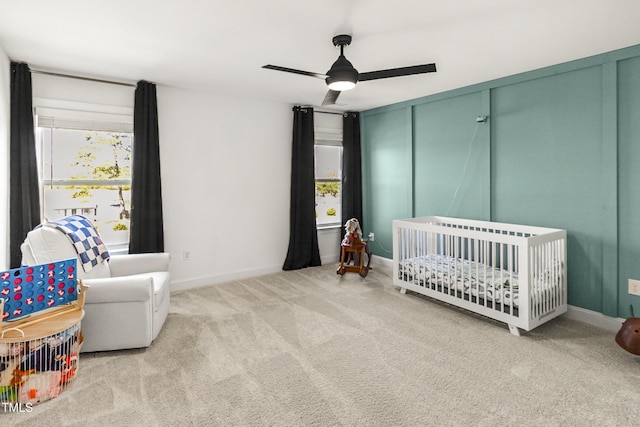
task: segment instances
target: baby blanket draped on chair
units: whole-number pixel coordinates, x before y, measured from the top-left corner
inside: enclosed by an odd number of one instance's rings
[[[109,253],[107,248],[90,221],[86,217],[79,215],[74,215],[62,219],[45,223],[41,226],[52,227],[58,229],[68,236],[72,243],[81,261],[83,269],[86,273],[94,267],[101,261],[105,260],[109,261]]]

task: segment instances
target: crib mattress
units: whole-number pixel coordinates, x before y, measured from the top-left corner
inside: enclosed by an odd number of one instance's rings
[[[400,279],[449,294],[461,293],[462,295],[471,296],[500,305],[517,308],[519,303],[518,273],[467,260],[435,254],[430,254],[425,256],[410,258],[400,261],[399,266],[399,273]],[[561,285],[560,274],[545,274],[546,277],[534,278],[534,282],[531,287],[531,296],[537,301],[549,295]]]

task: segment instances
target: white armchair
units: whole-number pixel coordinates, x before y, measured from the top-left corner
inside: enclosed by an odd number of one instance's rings
[[[147,347],[158,335],[168,315],[170,298],[170,281],[169,267],[170,257],[168,253],[150,253],[146,254],[112,255],[108,262],[102,260],[88,272],[84,271],[78,258],[77,277],[90,287],[87,293],[85,303],[85,315],[81,324],[84,342],[80,351],[89,352]],[[43,226],[30,231],[21,247],[23,265],[35,265],[79,257],[71,241],[65,233],[55,228]]]

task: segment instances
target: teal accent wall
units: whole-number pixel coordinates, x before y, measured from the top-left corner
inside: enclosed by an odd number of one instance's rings
[[[365,233],[375,232],[376,240],[370,244],[375,255],[392,258],[391,220],[431,215],[471,218],[567,229],[568,237],[568,272],[569,304],[616,317],[629,317],[632,303],[637,316],[640,312],[640,297],[628,294],[628,278],[640,279],[640,189],[640,115],[640,45],[629,48],[364,112],[361,114]],[[489,116],[487,123],[477,123],[476,116]]]
[[[640,56],[618,62],[618,115],[618,171],[617,175],[618,191],[618,244],[619,274],[619,290],[617,302],[621,318],[629,314],[629,305],[634,304],[635,316],[640,316],[640,297],[629,295],[627,291],[628,287],[628,278],[640,279]]]
[[[413,157],[413,216],[424,216],[435,215],[483,219],[489,219],[489,126],[474,121],[482,109],[482,93],[472,93],[443,100],[439,102],[419,104],[413,107]],[[442,162],[443,157],[449,160]]]
[[[362,148],[362,154],[365,159],[362,166],[363,180],[363,193],[368,194],[363,200],[363,230],[374,230],[377,243],[375,254],[392,259],[392,231],[389,225],[393,219],[410,217],[412,213],[412,156],[411,111],[406,109],[395,109],[369,115],[366,129],[361,128],[361,138],[368,142]]]

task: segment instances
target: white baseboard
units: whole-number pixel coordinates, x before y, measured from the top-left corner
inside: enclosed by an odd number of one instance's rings
[[[171,292],[175,292],[184,290],[197,288],[213,284],[250,278],[268,274],[276,273],[282,271],[282,265],[274,265],[274,266],[257,269],[247,270],[225,274],[181,281],[171,283]],[[324,265],[339,262],[339,254],[331,254],[322,258],[322,264]]]
[[[214,276],[205,277],[183,281],[172,282],[170,287],[172,292],[174,292],[201,287],[213,284],[250,278],[282,271],[282,265],[275,265],[277,266],[266,267],[258,269],[247,270]]]
[[[563,316],[567,318],[583,322],[593,326],[613,332],[617,332],[624,321],[624,319],[607,316],[601,313],[579,307],[569,305],[568,310]]]
[[[322,265],[337,263],[339,263],[340,259],[340,253],[335,253],[337,254],[332,254],[325,256],[321,255]]]
[[[393,266],[393,260],[388,258],[383,257],[376,255],[372,255],[372,262],[374,262],[382,264],[390,268],[394,267]]]

